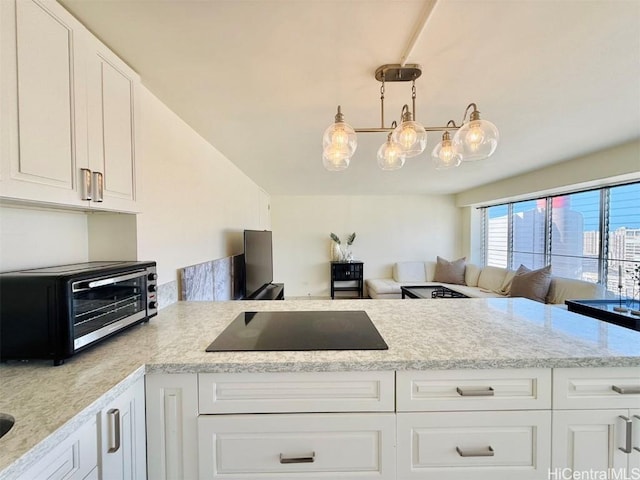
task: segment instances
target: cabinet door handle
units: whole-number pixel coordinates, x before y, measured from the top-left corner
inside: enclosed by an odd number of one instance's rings
[[[92,200],[92,184],[91,177],[92,179],[91,170],[85,168],[81,168],[80,185],[80,192],[81,200]]]
[[[457,387],[456,389],[457,393],[461,396],[494,396],[494,389],[491,387],[471,387],[465,388]]]
[[[619,447],[619,450],[627,454],[632,453],[632,421],[628,417],[621,415],[617,417],[625,421],[625,447]]]
[[[120,414],[119,409],[111,409],[107,412],[107,416],[109,424],[108,452],[109,453],[114,453],[118,451],[120,447],[121,442],[120,427]]]
[[[640,386],[622,386],[612,385],[612,390],[620,394],[640,394]]]
[[[639,452],[640,452],[640,444],[637,446],[633,446],[633,449]],[[640,415],[635,415],[634,414],[633,419],[638,419],[639,423],[640,421]],[[640,422],[639,425],[638,433],[636,434],[639,440],[640,440]]]
[[[103,202],[104,182],[103,174],[100,172],[93,172],[92,191],[93,202]]]
[[[295,456],[287,455],[280,453],[280,463],[283,464],[306,463],[313,463],[315,460],[315,452],[313,452],[307,456]]]
[[[485,449],[472,449],[464,450],[456,446],[456,450],[458,454],[462,457],[493,457],[495,453],[492,447],[490,445]]]

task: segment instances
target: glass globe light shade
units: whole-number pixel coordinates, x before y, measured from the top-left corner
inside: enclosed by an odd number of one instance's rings
[[[356,133],[350,125],[342,121],[340,122],[336,122],[330,125],[325,131],[323,137],[323,148],[325,149],[331,146],[342,148],[343,147],[348,149],[350,157],[353,155],[357,147],[357,138]]]
[[[324,168],[329,171],[341,171],[349,167],[351,156],[346,146],[335,146],[329,145],[323,152],[322,159]]]
[[[445,132],[442,140],[434,149],[431,155],[436,169],[442,170],[459,166],[462,162],[462,158],[455,147],[452,143],[449,133]]]
[[[427,141],[427,135],[425,129],[418,123],[412,120],[408,120],[402,122],[399,126],[394,129],[392,133],[392,141],[400,145],[404,155],[407,158],[413,157],[420,154],[425,150]]]
[[[378,150],[377,155],[377,161],[378,165],[382,170],[389,171],[400,169],[405,164],[405,157],[400,146],[389,138]]]
[[[493,123],[478,118],[470,121],[462,126],[455,134],[453,142],[458,151],[462,156],[462,161],[473,161],[485,159],[492,155],[496,149],[499,138],[499,131]]]

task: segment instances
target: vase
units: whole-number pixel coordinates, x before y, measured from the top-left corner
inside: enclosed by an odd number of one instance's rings
[[[331,249],[331,260],[334,261],[341,261],[342,257],[342,252],[339,244],[335,242],[332,242]]]
[[[350,262],[353,260],[353,256],[349,246],[341,246],[340,249],[341,256],[340,261],[343,262]]]

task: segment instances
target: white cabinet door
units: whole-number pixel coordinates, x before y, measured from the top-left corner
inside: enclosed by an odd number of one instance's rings
[[[140,378],[136,383],[112,402],[101,412],[100,451],[102,478],[110,480],[136,480],[146,478],[146,448],[145,421],[144,378]]]
[[[18,478],[20,480],[79,480],[97,478],[97,431],[95,417],[64,440]]]
[[[632,424],[632,444],[631,442],[632,450],[629,459],[629,469],[632,471],[636,470],[640,476],[640,409],[635,409],[630,411],[630,417]]]
[[[198,475],[198,434],[197,429],[198,407],[198,374],[149,374],[145,377],[146,387],[146,401],[148,478],[155,480],[179,480],[196,479]]]
[[[395,415],[391,413],[341,413],[325,414],[308,414],[205,415],[198,417],[200,479],[259,479],[270,478],[303,480],[340,479],[382,480],[395,478]]]
[[[81,63],[74,61],[78,54],[78,45],[76,33],[81,26],[67,11],[54,1],[45,0],[2,1],[2,131],[1,188],[3,197],[80,206],[85,204],[78,195],[79,168],[86,163],[86,114],[84,98],[84,73]]]
[[[610,469],[621,469],[627,467],[629,455],[621,450],[625,445],[626,422],[623,418],[628,418],[629,411],[625,409],[617,410],[553,411],[553,451],[552,464],[554,469],[568,469],[578,472],[582,472],[591,470],[604,472]]]
[[[123,211],[136,211],[136,134],[136,86],[139,81],[138,75],[106,47],[91,35],[88,35],[85,43],[86,51],[89,167],[93,174],[93,182],[92,207]]]

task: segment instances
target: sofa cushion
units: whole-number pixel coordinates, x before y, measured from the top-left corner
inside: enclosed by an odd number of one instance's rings
[[[431,283],[434,279],[436,264],[436,262],[430,261],[426,261],[425,263],[424,261],[425,269],[426,281]]]
[[[450,284],[445,286],[450,289],[471,298],[490,298],[503,297],[503,295],[498,294],[492,291],[486,291],[477,287],[472,287],[464,285],[456,285]]]
[[[465,284],[470,287],[478,287],[478,280],[481,272],[481,268],[476,265],[472,264],[467,264],[465,271]]]
[[[396,282],[425,282],[426,280],[425,266],[424,262],[410,261],[405,262],[397,262],[393,268],[393,277]]]
[[[479,276],[477,286],[485,290],[493,291],[498,292],[501,287],[507,271],[505,268],[502,268],[490,266],[485,266],[482,270]]]
[[[434,281],[437,282],[464,285],[465,281],[466,257],[461,258],[453,261],[449,261],[441,257],[437,256],[437,259],[434,277]]]
[[[512,284],[513,279],[517,271],[511,270],[507,270],[501,286],[497,292],[503,295],[510,295]]]
[[[531,270],[523,265],[520,265],[512,281],[510,297],[524,297],[544,303],[546,300],[551,280],[551,266],[549,265],[537,270]]]
[[[605,293],[602,285],[595,283],[579,280],[560,277],[553,277],[552,276],[546,302],[552,304],[564,304],[565,300],[576,299],[593,299],[604,298]]]

